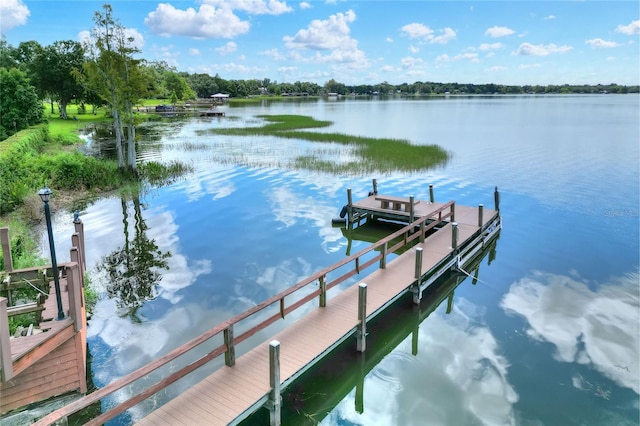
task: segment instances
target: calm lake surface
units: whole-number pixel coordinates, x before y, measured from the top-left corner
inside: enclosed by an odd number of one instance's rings
[[[369,425],[638,425],[640,413],[639,328],[639,99],[637,95],[599,96],[455,97],[421,100],[387,99],[277,102],[243,107],[224,107],[226,118],[189,118],[150,124],[141,131],[141,159],[167,162],[177,159],[194,165],[195,172],[186,179],[161,188],[150,188],[134,198],[107,197],[90,204],[80,213],[85,225],[88,265],[94,274],[92,285],[103,295],[89,323],[88,336],[94,384],[99,388],[155,359],[206,330],[325,267],[369,245],[366,241],[350,240],[330,223],[346,202],[346,188],[352,188],[355,199],[366,196],[375,177],[381,193],[428,199],[428,184],[434,184],[436,200],[493,207],[493,186],[500,187],[503,228],[494,250],[482,260],[475,274],[479,279],[450,277],[445,284],[455,288],[451,309],[435,295],[427,295],[419,312],[405,299],[369,328],[372,345],[363,360],[355,355],[355,340],[296,382],[284,395],[285,424]],[[347,162],[355,153],[343,147],[276,138],[205,135],[199,131],[217,127],[260,125],[259,114],[304,114],[335,123],[325,130],[364,136],[402,138],[417,144],[438,144],[452,153],[450,161],[438,168],[415,173],[332,175],[290,168],[288,163],[299,155],[312,154]],[[190,377],[111,423],[128,425],[210,372],[218,363]],[[55,217],[59,258],[65,262],[72,215],[62,212]],[[86,150],[108,156],[108,149],[90,137]],[[111,405],[138,392],[129,387],[103,405]],[[269,334],[260,334],[238,352],[269,339]],[[259,413],[245,424],[261,424],[265,418]],[[151,268],[156,274],[129,274]],[[123,261],[121,254],[126,250],[134,254]],[[112,276],[101,265],[110,264]]]

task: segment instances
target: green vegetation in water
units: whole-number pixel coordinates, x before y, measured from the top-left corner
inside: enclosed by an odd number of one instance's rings
[[[341,133],[328,133],[301,131],[307,129],[326,127],[333,124],[329,121],[319,121],[311,117],[294,115],[259,116],[268,122],[263,127],[210,129],[209,133],[239,136],[259,135],[302,140],[313,142],[332,143],[354,147],[354,153],[358,159],[342,163],[334,162],[322,155],[307,155],[295,157],[292,167],[335,173],[373,172],[410,171],[416,171],[428,169],[445,163],[449,159],[449,154],[437,145],[413,145],[408,140],[384,138],[373,138],[349,135]]]

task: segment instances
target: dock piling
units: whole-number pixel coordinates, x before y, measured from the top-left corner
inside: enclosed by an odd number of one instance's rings
[[[430,203],[434,203],[434,191],[433,186],[431,183],[429,186],[429,197]]]
[[[421,287],[422,266],[423,254],[423,248],[418,246],[415,250],[416,255],[415,258],[415,270],[414,277],[416,278],[416,282],[415,286],[412,290],[413,294],[413,304],[419,304],[421,299],[422,292],[420,287]]]
[[[377,185],[377,180],[375,179],[373,179],[372,182],[373,191],[373,195],[377,195],[378,194]]]
[[[483,224],[483,204],[479,204],[478,207],[478,227],[482,228]]]
[[[364,352],[366,349],[366,307],[367,283],[359,283],[358,306],[358,320],[360,321],[357,327],[356,335],[357,341],[357,352]]]
[[[414,195],[410,195],[409,200],[410,201],[409,206],[409,222],[412,223],[413,223],[415,219],[414,201]]]
[[[352,192],[351,188],[347,188],[347,202],[348,200],[347,207],[347,223],[352,225],[353,221],[353,207],[352,196]]]
[[[451,246],[453,250],[456,250],[457,248],[458,232],[458,224],[455,222],[453,222],[452,225],[452,242]]]
[[[270,382],[271,390],[269,396],[270,426],[280,426],[281,422],[281,394],[280,371],[280,341],[274,340],[269,343],[269,360]]]
[[[326,307],[326,296],[327,292],[326,283],[326,275],[323,275],[319,277],[319,285],[320,289],[319,304],[320,307]]]
[[[228,366],[233,366],[235,363],[235,353],[234,340],[233,325],[231,325],[223,331],[224,342],[227,349],[225,352],[225,364]]]
[[[381,249],[380,268],[381,269],[385,269],[386,267],[386,260],[388,247],[388,243],[386,242],[382,245]]]
[[[500,196],[497,185],[496,187],[495,185],[494,196],[495,210],[499,212]]]

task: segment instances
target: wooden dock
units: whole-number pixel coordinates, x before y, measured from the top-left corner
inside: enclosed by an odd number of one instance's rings
[[[58,265],[60,276],[59,282],[62,307],[65,319],[57,320],[58,308],[50,266],[38,267],[14,270],[12,266],[7,227],[0,230],[3,243],[3,256],[5,260],[4,280],[2,286],[10,295],[12,283],[25,284],[22,282],[45,283],[41,287],[46,289],[49,293],[42,305],[35,303],[7,307],[8,298],[0,297],[0,415],[58,396],[76,392],[80,395],[86,393],[86,319],[83,294],[84,278],[83,232],[82,223],[78,222],[76,226],[76,232],[72,237],[71,262]],[[9,339],[8,317],[24,313],[35,312],[42,311],[41,320],[34,325],[38,333]]]
[[[366,351],[366,335],[376,330],[367,330],[367,321],[381,313],[388,306],[408,292],[412,292],[414,303],[419,304],[424,290],[440,277],[453,269],[463,269],[472,259],[476,258],[499,233],[500,221],[496,192],[496,210],[456,205],[452,200],[446,203],[378,195],[376,191],[365,199],[352,203],[348,192],[349,226],[374,217],[408,222],[406,226],[357,253],[317,273],[249,310],[219,325],[143,368],[44,418],[35,425],[48,425],[77,411],[143,377],[215,336],[223,335],[224,343],[196,361],[171,374],[146,390],[99,416],[89,424],[101,424],[135,405],[213,359],[224,355],[225,365],[177,397],[150,413],[136,424],[143,425],[225,425],[238,423],[263,405],[270,409],[272,425],[280,425],[281,391],[333,349],[355,335],[354,350]],[[312,300],[317,300],[318,306],[272,337],[236,359],[234,346]],[[328,300],[326,291],[371,268],[373,271]],[[269,309],[276,311],[260,324],[240,326],[243,321]],[[387,257],[408,245],[413,247],[389,261]]]

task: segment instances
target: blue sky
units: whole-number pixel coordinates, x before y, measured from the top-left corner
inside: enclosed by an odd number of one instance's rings
[[[322,85],[331,78],[346,84],[373,84],[385,81],[394,84],[419,81],[513,84],[617,84],[638,85],[640,78],[640,3],[636,1],[357,1],[201,0],[197,1],[111,0],[114,14],[133,37],[146,60],[163,60],[183,72],[217,74],[226,79],[269,79],[279,82],[310,81]],[[93,25],[92,18],[104,2],[51,0],[3,0],[0,4],[0,30],[9,43],[16,46],[22,41],[35,40],[46,46],[57,40],[81,40]]]

